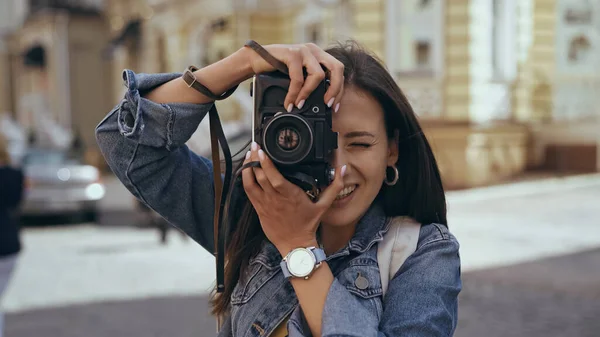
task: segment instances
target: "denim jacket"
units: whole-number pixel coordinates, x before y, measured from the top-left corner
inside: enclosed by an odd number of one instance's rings
[[[444,225],[426,224],[422,226],[416,250],[406,261],[389,284],[388,290],[383,298],[377,258],[377,244],[386,232],[390,223],[379,203],[374,203],[359,222],[353,237],[344,248],[326,258],[335,277],[327,296],[322,318],[322,336],[389,336],[415,337],[434,336],[452,336],[457,323],[457,297],[461,289],[459,243]],[[122,100],[96,127],[97,142],[109,166],[128,190],[209,251],[213,252],[213,192],[212,166],[209,160],[192,152],[185,144],[213,104],[158,104],[141,97],[149,90],[182,74],[136,74],[130,70],[125,70],[123,76],[127,90]],[[290,282],[284,277],[279,265],[282,257],[271,243],[265,242],[259,254],[251,259],[245,283],[238,282],[231,297],[231,312],[218,336],[267,337],[282,322],[289,317],[287,327],[291,337],[311,335]]]

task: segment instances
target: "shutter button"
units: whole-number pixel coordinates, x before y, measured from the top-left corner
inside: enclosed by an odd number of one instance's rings
[[[368,288],[369,284],[368,280],[364,277],[360,275],[360,272],[354,282],[354,283],[357,288],[361,290],[364,290]]]

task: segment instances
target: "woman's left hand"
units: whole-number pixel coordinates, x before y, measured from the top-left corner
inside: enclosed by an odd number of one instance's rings
[[[340,168],[336,168],[335,180],[321,193],[317,202],[313,202],[302,189],[284,178],[264,152],[258,148],[258,144],[252,143],[252,149],[247,154],[244,164],[250,161],[260,161],[261,168],[247,168],[242,172],[243,186],[258,215],[263,230],[266,236],[277,248],[283,256],[295,248],[302,247],[316,246],[316,232],[322,216],[329,208],[338,194],[344,188],[343,177],[346,169],[345,165]]]

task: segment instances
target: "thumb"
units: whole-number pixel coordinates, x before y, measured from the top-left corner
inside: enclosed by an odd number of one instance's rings
[[[335,173],[335,177],[333,181],[321,194],[317,205],[327,208],[333,203],[338,194],[342,191],[344,187],[344,183],[343,178],[347,170],[347,166],[343,165],[340,169],[336,169]]]

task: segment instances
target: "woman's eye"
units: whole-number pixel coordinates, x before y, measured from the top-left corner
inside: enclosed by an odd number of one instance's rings
[[[356,146],[365,148],[369,148],[371,145],[372,144],[364,143],[352,143],[351,146]]]

